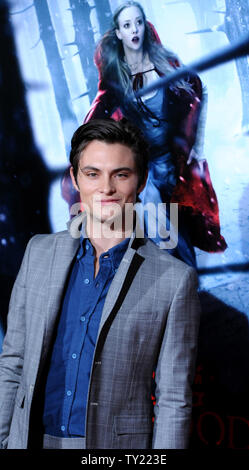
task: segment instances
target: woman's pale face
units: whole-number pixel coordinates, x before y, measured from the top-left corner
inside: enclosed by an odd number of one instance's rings
[[[145,26],[143,16],[141,11],[137,6],[128,7],[121,11],[118,18],[119,29],[116,29],[116,33],[118,38],[122,41],[125,53],[129,51],[138,51],[142,49],[143,45],[144,36],[145,30]]]

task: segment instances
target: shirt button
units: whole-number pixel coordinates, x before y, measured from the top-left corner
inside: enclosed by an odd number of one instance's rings
[[[90,283],[89,279],[87,278],[83,280],[85,281],[84,282],[86,285]]]
[[[69,389],[67,392],[67,396],[71,396],[72,393]]]
[[[86,250],[88,250],[89,249],[89,245],[87,243],[86,245]]]
[[[65,426],[61,426],[60,430],[61,428],[61,431],[65,431]]]
[[[76,359],[77,355],[76,353],[73,353],[72,356],[73,359]]]
[[[84,322],[85,320],[85,316],[81,316],[80,319],[81,322]]]

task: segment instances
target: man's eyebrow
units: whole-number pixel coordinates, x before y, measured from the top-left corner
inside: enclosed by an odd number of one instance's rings
[[[132,168],[128,167],[119,167],[121,168],[117,168],[113,170],[113,172],[126,171],[128,171],[132,172],[133,170]]]
[[[86,170],[90,170],[101,171],[97,168],[92,166],[87,166],[80,168],[81,171]]]
[[[116,168],[112,170],[112,173],[123,171],[127,171],[132,172],[133,170],[132,168],[128,167],[118,167],[120,168]],[[87,166],[80,168],[81,171],[92,170],[97,171],[101,171],[101,169],[91,166]]]

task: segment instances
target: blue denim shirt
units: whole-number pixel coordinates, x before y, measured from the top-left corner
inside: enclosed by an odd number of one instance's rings
[[[89,240],[82,237],[79,250],[71,272],[63,303],[55,341],[52,352],[46,384],[44,409],[43,416],[44,433],[56,436],[64,437],[85,436],[85,426],[87,399],[90,375],[94,352],[102,311],[107,293],[116,271],[128,246],[129,239],[126,239],[99,257],[99,271],[94,279],[94,250]]]

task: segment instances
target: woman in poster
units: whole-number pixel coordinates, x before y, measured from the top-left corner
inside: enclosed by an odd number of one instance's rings
[[[185,167],[190,163],[195,153],[194,149],[202,98],[202,85],[198,76],[188,76],[184,79],[176,82],[167,88],[161,88],[140,98],[136,98],[136,91],[152,82],[159,77],[172,73],[180,64],[178,58],[163,46],[152,24],[147,21],[143,9],[139,3],[132,1],[127,1],[118,7],[113,17],[113,26],[103,37],[100,41],[95,54],[95,62],[99,71],[99,91],[85,120],[108,117],[119,119],[124,116],[140,128],[147,140],[150,148],[149,174],[147,184],[140,198],[144,206],[152,201],[158,209],[158,204],[163,203],[173,202],[175,189],[180,176],[180,168]],[[180,211],[177,247],[171,250],[173,254],[192,266],[196,266],[195,253],[185,214]],[[162,229],[159,221],[156,237],[150,237],[160,246]],[[165,230],[166,222],[166,213],[162,219]]]

